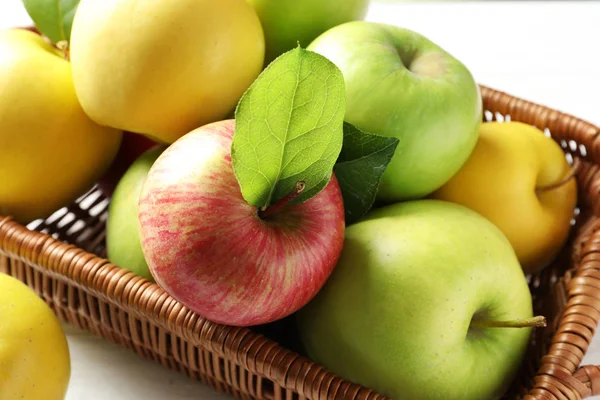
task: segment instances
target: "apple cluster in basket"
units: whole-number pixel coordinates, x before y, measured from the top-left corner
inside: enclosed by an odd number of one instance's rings
[[[205,0],[84,0],[79,3],[71,26],[58,32],[30,10],[39,32],[23,29],[0,30],[0,213],[27,224],[71,203],[97,182],[110,199],[106,237],[107,259],[154,282],[184,305],[213,322],[236,326],[257,326],[292,317],[305,355],[342,377],[396,399],[498,399],[508,389],[525,354],[533,327],[546,325],[545,317],[534,315],[526,275],[548,267],[567,240],[578,194],[571,166],[559,145],[536,127],[516,122],[483,122],[480,90],[466,65],[421,34],[401,27],[364,21],[368,1],[309,1],[306,13],[286,13],[287,1]]]

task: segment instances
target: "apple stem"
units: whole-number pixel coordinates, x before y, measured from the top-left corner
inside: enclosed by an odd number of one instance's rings
[[[475,320],[471,321],[471,328],[514,328],[537,327],[546,327],[547,325],[546,318],[543,316],[537,316],[531,318],[506,321],[480,320]]]
[[[64,55],[65,60],[70,61],[70,53],[69,42],[66,40],[64,40],[57,43],[56,42],[56,47],[61,51],[63,52],[63,57]]]
[[[549,185],[536,188],[536,192],[540,193],[541,192],[545,192],[553,190],[561,187],[573,178],[579,171],[581,164],[578,158],[575,158],[573,164],[569,173],[565,178],[558,182],[554,184]]]
[[[260,215],[263,219],[275,213],[284,207],[290,202],[299,196],[304,190],[306,186],[304,181],[298,181],[293,191],[274,204],[261,211]]]

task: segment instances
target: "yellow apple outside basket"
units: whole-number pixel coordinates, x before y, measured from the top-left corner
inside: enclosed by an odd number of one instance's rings
[[[156,285],[126,270],[111,264],[105,259],[105,224],[108,201],[95,187],[68,208],[59,210],[47,219],[23,226],[11,218],[0,216],[0,272],[14,276],[27,284],[45,300],[62,320],[130,349],[143,357],[190,376],[239,399],[274,400],[326,399],[371,400],[386,398],[371,390],[354,384],[334,375],[292,350],[294,346],[286,342],[286,325],[285,320],[262,332],[256,329],[236,328],[215,324],[202,318],[176,301]],[[579,210],[569,241],[553,264],[536,275],[528,277],[536,314],[547,316],[547,328],[535,330],[519,374],[505,398],[535,400],[576,400],[600,394],[600,367],[581,365],[600,319],[600,128],[569,115],[481,86],[486,121],[509,118],[549,130],[552,136],[579,164],[576,177],[579,189]]]

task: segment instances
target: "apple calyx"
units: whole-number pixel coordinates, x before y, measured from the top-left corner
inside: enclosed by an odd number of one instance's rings
[[[63,56],[65,60],[70,61],[70,49],[68,40],[64,40],[57,43],[56,42],[56,46],[63,54]]]
[[[573,178],[574,178],[579,171],[581,164],[579,159],[575,158],[573,164],[569,173],[560,181],[556,183],[540,187],[536,187],[536,191],[538,194],[541,193],[551,191],[559,188],[563,186]]]
[[[472,328],[480,329],[491,328],[517,328],[540,327],[546,327],[547,325],[546,318],[543,316],[535,316],[535,317],[524,319],[520,319],[504,321],[486,320],[472,320],[470,326]]]
[[[284,207],[290,202],[299,196],[304,190],[306,186],[305,181],[300,181],[296,183],[295,188],[287,195],[272,205],[264,208],[260,210],[259,215],[263,219],[275,213]]]

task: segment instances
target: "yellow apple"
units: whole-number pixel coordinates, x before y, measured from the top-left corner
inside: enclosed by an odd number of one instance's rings
[[[550,263],[567,240],[577,200],[577,186],[574,178],[569,179],[571,168],[560,146],[540,130],[530,125],[518,122],[489,122],[481,125],[479,140],[471,156],[459,172],[437,191],[433,193],[431,197],[461,204],[476,211],[491,221],[507,236],[525,272],[536,272]]]
[[[79,4],[73,23],[70,52],[76,90],[83,108],[90,117],[99,123],[128,131],[145,134],[160,142],[171,143],[184,134],[207,123],[223,119],[234,109],[240,98],[262,70],[265,48],[264,35],[260,21],[254,9],[244,0],[157,0],[149,1],[127,0],[84,0]]]
[[[8,275],[0,273],[0,400],[30,399],[35,400],[63,400],[67,391],[71,372],[70,353],[65,334],[56,316],[40,297],[20,281]]]
[[[41,36],[28,30],[18,29],[0,30],[0,215],[10,215],[20,222],[26,223],[38,218],[45,217],[60,208],[69,204],[91,187],[94,183],[109,167],[119,148],[122,133],[114,129],[101,126],[93,122],[83,111],[77,99],[73,84],[70,64],[58,50],[43,40]]]

